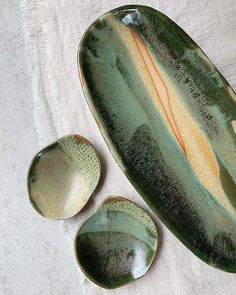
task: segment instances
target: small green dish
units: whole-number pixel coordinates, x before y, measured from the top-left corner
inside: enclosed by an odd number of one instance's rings
[[[152,263],[157,249],[158,237],[156,226],[150,216],[144,210],[134,203],[127,199],[115,196],[110,196],[99,206],[95,212],[86,219],[80,227],[76,235],[75,242],[75,252],[78,264],[86,276],[92,281],[101,287],[108,289],[114,289],[126,285],[143,276],[147,271]]]
[[[39,152],[33,159],[29,169],[28,178],[28,190],[31,203],[39,214],[46,218],[53,219],[64,219],[72,217],[82,209],[97,186],[100,177],[101,169],[101,165],[97,154],[94,148],[88,140],[78,135],[70,135],[59,139]]]

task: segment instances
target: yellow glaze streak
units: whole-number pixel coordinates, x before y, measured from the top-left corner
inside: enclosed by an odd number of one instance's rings
[[[175,115],[177,125],[179,129],[183,139],[186,150],[186,155],[193,169],[194,170],[203,186],[228,210],[234,214],[235,214],[235,210],[229,201],[222,188],[219,172],[219,168],[214,152],[211,147],[211,146],[206,137],[202,131],[198,126],[195,121],[191,118],[189,114],[178,98],[175,91],[168,86],[171,98],[170,102]]]
[[[233,129],[235,134],[236,134],[236,120],[233,120],[231,123]]]
[[[153,59],[153,63],[157,69],[158,73],[160,73],[161,79],[163,83],[168,91],[168,96],[170,108],[173,115],[174,121],[178,129],[180,136],[183,141],[183,145],[185,149],[185,154],[203,186],[231,213],[235,214],[235,210],[229,201],[222,188],[219,172],[219,167],[213,150],[205,135],[194,120],[193,120],[188,112],[184,106],[181,102],[180,95],[171,83],[159,65]]]
[[[153,78],[150,74],[149,70],[144,60],[141,55],[139,47],[138,47],[135,39],[132,34],[132,32],[120,23],[115,20],[110,15],[109,20],[113,28],[115,28],[119,35],[121,37],[128,48],[129,52],[132,52],[133,59],[137,69],[149,94],[156,106],[162,117],[165,121],[169,131],[175,138],[176,136],[170,123],[168,119],[167,112],[160,98],[160,94],[163,97],[162,89],[166,94],[166,91],[163,86],[161,89],[157,89],[157,80],[154,84]],[[160,80],[160,85],[164,86]],[[170,109],[166,108],[169,110],[170,114]]]
[[[199,180],[202,184],[216,199],[219,203],[232,213],[235,214],[235,210],[229,201],[222,188],[219,173],[219,167],[214,153],[209,142],[204,134],[197,124],[191,117],[179,98],[180,95],[175,89],[163,70],[152,57],[152,55],[146,46],[136,34],[114,20],[111,17],[109,20],[120,34],[122,37],[133,57],[138,71],[141,75],[145,85],[156,106],[166,123],[172,135],[188,159]],[[235,125],[232,121],[232,125],[235,131]]]
[[[176,125],[172,112],[169,102],[169,95],[168,90],[166,86],[163,82],[161,77],[154,63],[152,58],[143,42],[140,39],[135,33],[131,33],[134,39],[146,66],[151,77],[156,90],[158,94],[167,118],[169,123],[180,146],[185,153],[185,149],[184,145],[183,140]]]

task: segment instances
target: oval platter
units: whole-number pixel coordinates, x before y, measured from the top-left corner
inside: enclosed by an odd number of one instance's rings
[[[85,97],[110,150],[123,171],[136,189],[155,213],[172,232],[195,254],[210,265],[229,272],[236,272],[236,130],[236,94],[204,53],[183,30],[165,15],[149,7],[136,5],[131,5],[115,9],[98,18],[87,30],[81,42],[79,50],[79,73]]]

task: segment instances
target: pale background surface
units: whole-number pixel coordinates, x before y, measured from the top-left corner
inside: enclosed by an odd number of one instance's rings
[[[103,290],[87,280],[77,266],[73,255],[73,238],[76,230],[82,219],[94,210],[98,203],[110,194],[120,195],[134,200],[150,212],[145,204],[126,179],[110,154],[86,105],[77,76],[76,54],[79,41],[83,33],[90,23],[103,13],[113,8],[124,4],[135,3],[150,5],[168,15],[192,36],[236,90],[236,0],[200,0],[196,1],[186,0],[145,1],[65,0],[22,0],[21,7],[18,0],[10,0],[1,2],[0,33],[1,38],[0,49],[0,136],[1,177],[0,188],[0,294],[12,295],[16,294],[33,295],[45,294],[50,295],[99,295],[106,294],[191,295],[199,294],[230,295],[235,294],[236,284],[236,275],[222,272],[212,268],[203,263],[190,252],[155,218],[161,237],[160,249],[156,259],[147,275],[133,284],[114,291]],[[27,198],[26,183],[27,170],[31,159],[38,150],[57,138],[70,133],[78,133],[89,139],[94,145],[101,156],[104,168],[102,182],[98,190],[81,214],[68,221],[52,221],[41,218],[30,206]]]

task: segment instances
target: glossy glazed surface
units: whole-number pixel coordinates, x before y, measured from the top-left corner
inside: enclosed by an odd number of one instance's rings
[[[141,208],[134,203],[124,198],[112,196],[106,199],[102,204],[91,216],[87,218],[78,231],[75,241],[75,250],[78,263],[85,274],[94,282],[100,286],[105,288],[112,289],[128,284],[144,275],[150,267],[156,252],[157,246],[157,233],[155,225],[150,216]]]
[[[84,36],[80,46],[79,56],[80,78],[87,101],[106,141],[114,157],[131,182],[152,209],[182,242],[201,259],[213,266],[231,272],[236,272],[236,134],[236,96],[233,90],[202,51],[187,34],[165,15],[149,7],[135,5],[118,8],[106,14],[93,23]]]
[[[28,180],[28,186],[30,201],[39,214],[47,218],[54,219],[63,219],[71,217],[80,211],[84,206],[95,189],[98,183],[101,171],[100,161],[96,152],[92,145],[84,138],[78,135],[70,135],[62,138],[40,151],[34,158],[29,169]]]

